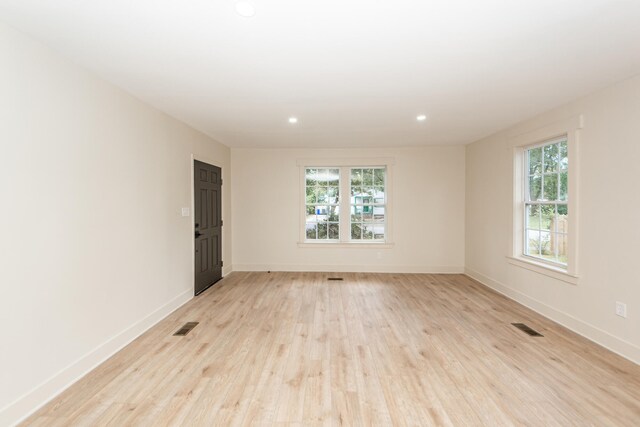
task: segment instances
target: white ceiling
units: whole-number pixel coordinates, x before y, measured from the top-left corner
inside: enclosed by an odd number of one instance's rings
[[[0,19],[42,41],[152,105],[231,146],[280,147],[403,146],[437,144],[465,144],[609,84],[640,73],[640,1],[579,0],[255,0],[256,16],[246,19],[236,14],[234,0],[0,0]],[[415,118],[422,112],[429,118],[420,124]],[[300,118],[296,125],[288,124],[289,115]]]

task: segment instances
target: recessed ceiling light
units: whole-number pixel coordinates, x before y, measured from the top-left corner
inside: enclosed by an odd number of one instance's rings
[[[419,121],[425,121],[427,117],[426,115],[422,114],[420,115],[419,115],[415,118]]]
[[[288,119],[289,123],[294,124],[298,122],[298,119],[295,117],[291,117]]]
[[[236,11],[240,16],[245,17],[253,17],[255,14],[255,8],[250,2],[246,1],[238,1],[235,7]]]

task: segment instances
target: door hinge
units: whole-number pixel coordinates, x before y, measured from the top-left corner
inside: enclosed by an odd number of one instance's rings
[[[223,226],[223,220],[221,220],[220,223],[221,226]]]
[[[223,185],[223,179],[220,179],[220,184]]]
[[[221,259],[220,264],[221,268],[223,266],[223,262]]]

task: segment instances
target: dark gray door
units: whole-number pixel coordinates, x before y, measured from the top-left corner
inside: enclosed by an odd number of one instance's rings
[[[222,181],[220,168],[195,160],[194,164],[195,228],[195,295],[205,290],[214,283],[222,278],[222,255],[221,250],[222,246],[221,195],[221,189]]]

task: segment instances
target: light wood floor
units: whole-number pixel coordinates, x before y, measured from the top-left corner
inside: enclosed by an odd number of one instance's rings
[[[340,274],[345,281],[328,281],[325,273],[234,273],[168,317],[27,420],[26,425],[154,425],[307,425],[488,425],[599,425],[640,425],[640,367],[572,333],[462,275]],[[510,325],[521,321],[544,334],[544,338],[532,338]],[[186,321],[199,321],[199,325],[186,337],[173,337],[173,333]]]

